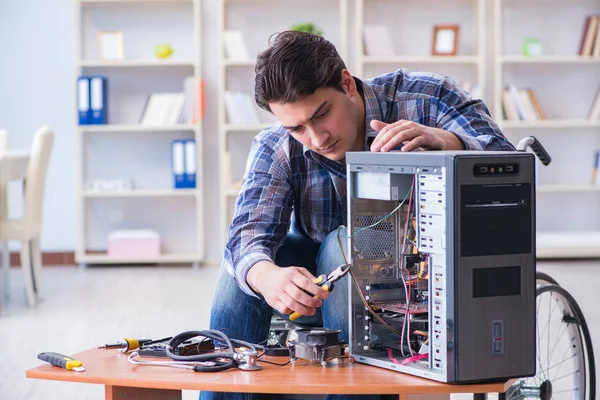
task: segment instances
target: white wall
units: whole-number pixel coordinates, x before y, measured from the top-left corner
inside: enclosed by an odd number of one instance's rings
[[[43,250],[59,250],[72,251],[75,243],[75,202],[73,170],[75,166],[73,142],[74,134],[74,86],[75,82],[72,63],[74,58],[72,2],[62,0],[33,0],[13,1],[3,0],[0,9],[0,97],[0,126],[9,132],[9,149],[30,149],[35,131],[41,124],[48,124],[57,132],[48,173],[47,191],[44,206],[42,245]],[[9,186],[9,208],[11,217],[21,215],[21,199],[20,188],[16,183]]]

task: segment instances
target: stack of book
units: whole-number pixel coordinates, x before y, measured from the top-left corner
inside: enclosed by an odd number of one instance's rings
[[[506,121],[507,120],[541,120],[545,119],[545,115],[540,105],[539,100],[535,92],[532,88],[524,88],[518,89],[515,85],[511,84],[504,89],[502,97],[502,103]]]
[[[588,15],[585,20],[584,27],[580,43],[579,55],[584,56],[592,56],[597,58],[600,57],[600,15]]]
[[[187,77],[184,82],[184,92],[168,93],[153,93],[148,96],[140,118],[139,124],[146,126],[167,126],[179,124],[194,124],[198,122],[203,118],[205,107],[203,81],[194,77]]]
[[[230,124],[248,125],[253,124],[259,124],[260,120],[257,107],[250,95],[242,92],[228,91],[225,94],[225,103],[228,119]]]

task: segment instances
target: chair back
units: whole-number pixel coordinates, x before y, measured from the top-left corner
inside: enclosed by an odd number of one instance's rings
[[[47,126],[42,126],[35,132],[26,178],[24,198],[23,217],[26,231],[28,236],[34,237],[39,235],[41,231],[42,209],[47,170],[54,139],[54,132]]]
[[[8,204],[7,185],[0,185],[0,219],[6,219],[8,216]],[[0,129],[0,153],[7,151],[8,147],[8,133],[6,130]]]

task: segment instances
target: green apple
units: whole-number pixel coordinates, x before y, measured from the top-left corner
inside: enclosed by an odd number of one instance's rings
[[[173,50],[170,45],[166,44],[160,44],[155,47],[155,53],[158,58],[165,59],[167,58],[172,54]]]

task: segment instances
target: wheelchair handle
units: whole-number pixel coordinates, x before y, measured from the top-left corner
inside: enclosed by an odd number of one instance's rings
[[[551,161],[551,157],[538,139],[533,136],[529,136],[520,140],[517,146],[517,151],[523,152],[527,150],[527,147],[530,147],[534,153],[546,167]]]

